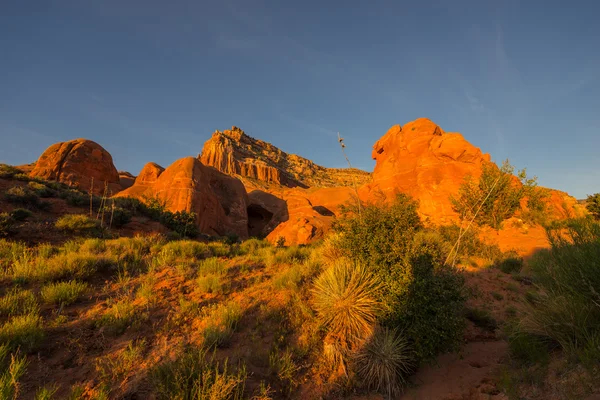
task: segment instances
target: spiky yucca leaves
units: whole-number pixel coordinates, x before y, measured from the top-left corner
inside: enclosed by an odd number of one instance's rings
[[[313,291],[313,305],[318,314],[321,324],[327,328],[330,333],[336,336],[341,340],[350,343],[359,343],[371,334],[378,315],[382,310],[382,304],[378,299],[381,286],[377,278],[362,265],[353,263],[346,260],[342,260],[324,271],[315,281]]]
[[[371,339],[366,342],[360,349],[355,357],[356,367],[356,371],[358,375],[369,388],[386,393],[389,398],[397,397],[402,390],[406,383],[406,377],[410,375],[414,369],[414,354],[406,337],[401,333],[393,329],[383,328],[379,328],[375,332]]]

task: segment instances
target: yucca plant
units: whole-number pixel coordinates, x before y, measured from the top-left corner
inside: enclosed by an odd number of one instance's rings
[[[390,398],[394,398],[399,395],[406,384],[406,379],[413,371],[415,366],[414,359],[414,354],[410,346],[408,339],[401,333],[393,329],[379,328],[375,332],[371,339],[364,344],[355,357],[356,367],[356,371],[358,375],[367,386],[372,389],[383,392]]]
[[[327,329],[329,333],[350,347],[354,347],[372,334],[377,317],[382,310],[382,304],[379,300],[379,294],[381,286],[377,278],[372,274],[362,264],[355,264],[347,260],[342,260],[324,271],[316,280],[314,284],[312,302],[320,323]]]

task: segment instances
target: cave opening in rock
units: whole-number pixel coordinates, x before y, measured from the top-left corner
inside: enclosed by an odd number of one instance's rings
[[[261,237],[265,236],[269,233],[265,229],[273,217],[273,213],[272,213],[263,207],[255,204],[250,204],[247,209],[248,219],[248,227],[249,235],[252,236]]]

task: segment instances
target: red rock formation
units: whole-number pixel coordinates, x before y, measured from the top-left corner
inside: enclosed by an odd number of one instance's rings
[[[374,145],[372,155],[376,162],[372,183],[360,188],[361,197],[373,199],[382,194],[388,199],[392,199],[397,192],[409,194],[420,202],[419,212],[424,219],[434,223],[448,223],[454,221],[456,217],[449,199],[451,195],[456,195],[466,176],[471,175],[476,179],[480,176],[482,164],[490,161],[490,156],[482,152],[468,142],[459,133],[445,133],[439,126],[427,119],[419,119],[403,126],[395,125]]]
[[[135,176],[134,176],[130,173],[126,171],[118,171],[119,175],[120,184],[122,189],[125,189],[130,187],[134,184],[135,180]]]
[[[241,181],[204,165],[194,157],[188,157],[176,161],[166,169],[152,163],[146,165],[131,188],[119,193],[118,197],[134,197],[143,201],[149,198],[156,198],[165,203],[170,212],[180,211],[195,212],[200,232],[212,235],[236,234],[243,238],[248,238],[248,217],[247,213],[248,197]]]
[[[119,175],[113,163],[112,157],[105,149],[95,142],[84,139],[77,139],[72,141],[57,143],[49,147],[39,158],[34,169],[30,172],[30,176],[62,182],[79,188],[85,191],[91,190],[93,180],[93,193],[102,194],[105,190],[105,184],[107,184],[109,193],[116,193],[121,190]]]
[[[216,131],[205,144],[202,152],[199,157],[204,164],[212,166],[225,173],[289,187],[319,187],[350,186],[354,183],[363,184],[370,180],[370,173],[354,169],[335,169],[325,168],[315,164],[311,161],[293,154],[286,153],[269,143],[252,138],[235,126],[231,129],[223,132]]]

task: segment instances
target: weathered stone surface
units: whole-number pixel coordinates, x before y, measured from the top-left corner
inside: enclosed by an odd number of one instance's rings
[[[197,216],[197,221],[200,232],[212,235],[236,234],[242,238],[248,238],[248,197],[241,181],[202,164],[197,158],[188,157],[176,161],[162,172],[161,167],[150,163],[145,166],[142,172],[132,187],[119,193],[118,197],[136,197],[143,201],[149,198],[156,198],[165,203],[167,208],[171,211],[180,211],[195,212]]]
[[[212,166],[225,173],[289,187],[322,187],[347,186],[366,183],[370,180],[370,174],[356,169],[335,169],[322,167],[305,158],[292,154],[286,153],[269,143],[252,138],[235,126],[230,130],[216,131],[205,144],[202,152],[199,157],[204,164]]]
[[[70,141],[57,143],[51,146],[41,155],[29,176],[62,182],[79,188],[85,191],[91,190],[96,194],[103,194],[107,184],[108,194],[114,194],[121,190],[119,174],[113,163],[111,155],[100,145],[90,140],[82,139],[78,139]]]
[[[134,184],[136,177],[134,176],[130,173],[126,171],[118,171],[119,175],[120,184],[122,189],[125,189],[130,187]]]
[[[466,176],[471,175],[476,179],[480,176],[482,164],[490,161],[490,156],[482,152],[468,142],[459,133],[445,133],[439,126],[427,119],[419,119],[403,126],[395,125],[373,146],[372,156],[376,161],[372,182],[360,188],[361,198],[374,199],[382,195],[389,200],[399,192],[409,194],[420,202],[419,212],[423,218],[434,223],[448,223],[457,219],[449,199],[451,195],[456,195]]]

